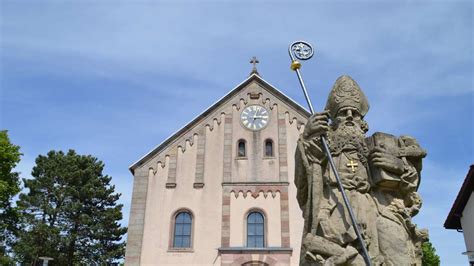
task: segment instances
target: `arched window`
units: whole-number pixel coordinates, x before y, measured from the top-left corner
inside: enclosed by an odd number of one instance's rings
[[[247,247],[259,248],[265,246],[264,239],[265,238],[264,231],[264,217],[262,213],[258,212],[252,212],[248,214],[247,219]]]
[[[252,261],[248,262],[245,263],[241,265],[243,266],[268,266],[269,264],[259,261]]]
[[[192,219],[192,217],[190,213],[185,211],[183,211],[176,214],[175,219],[174,229],[173,244],[173,248],[190,248],[191,246]]]
[[[271,139],[267,139],[266,141],[265,139],[265,155],[266,157],[270,157],[274,156],[273,153],[273,141]]]
[[[240,157],[245,157],[246,155],[246,149],[245,144],[246,146],[245,140],[241,139],[238,142],[238,149],[237,153],[238,152],[237,156]]]

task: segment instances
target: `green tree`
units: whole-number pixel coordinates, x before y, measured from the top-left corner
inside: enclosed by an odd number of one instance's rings
[[[11,201],[14,196],[20,192],[19,173],[13,171],[20,160],[21,153],[20,152],[20,147],[13,144],[10,141],[6,130],[2,130],[0,133],[0,265],[7,265],[12,263],[8,255],[8,248],[11,244],[16,230],[15,226],[18,220],[18,216],[15,208],[11,206]]]
[[[436,254],[436,250],[432,244],[432,243],[428,241],[422,244],[422,249],[423,253],[422,264],[424,266],[439,266],[440,264],[440,257]]]
[[[124,244],[121,240],[127,229],[120,226],[119,222],[122,218],[122,204],[117,204],[120,194],[115,192],[115,187],[110,184],[111,177],[102,174],[104,164],[95,157],[76,154],[74,150],[69,150],[66,155],[63,151],[51,151],[45,156],[40,155],[36,160],[36,165],[32,171],[33,179],[28,180],[24,179],[25,187],[30,191],[20,194],[18,206],[22,212],[22,229],[14,249],[18,261],[22,263],[37,263],[38,257],[45,256],[53,258],[52,264],[57,265],[96,264],[103,265],[122,258],[124,254]]]

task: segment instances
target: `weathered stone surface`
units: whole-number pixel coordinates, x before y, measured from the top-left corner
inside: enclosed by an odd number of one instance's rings
[[[357,238],[341,193],[338,189],[336,179],[330,168],[322,147],[320,135],[326,135],[333,158],[346,194],[352,207],[371,259],[374,265],[421,265],[421,244],[428,239],[427,231],[417,229],[411,219],[420,210],[422,201],[417,191],[420,179],[421,163],[426,154],[414,138],[407,136],[397,137],[379,132],[367,138],[368,124],[363,119],[369,108],[368,100],[356,82],[348,76],[342,76],[336,82],[329,95],[325,111],[313,115],[309,120],[298,142],[295,158],[295,183],[298,190],[297,198],[305,220],[300,260],[300,265],[365,265]]]

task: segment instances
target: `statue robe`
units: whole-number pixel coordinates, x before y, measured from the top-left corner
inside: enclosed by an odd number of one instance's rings
[[[368,246],[369,255],[373,260],[382,261],[388,265],[403,265],[413,263],[417,265],[421,262],[420,246],[428,233],[417,230],[411,222],[411,217],[415,215],[421,206],[421,199],[410,200],[412,196],[418,197],[416,191],[419,185],[421,166],[421,160],[426,154],[412,137],[404,136],[396,139],[397,146],[395,155],[404,161],[405,172],[399,176],[400,184],[391,191],[375,186],[371,182],[369,165],[366,158],[361,161],[361,153],[349,146],[334,152],[333,158],[347,196],[352,207],[364,239]],[[300,136],[295,157],[295,184],[297,188],[297,199],[302,210],[305,222],[303,237],[309,233],[320,236],[343,247],[349,244],[355,245],[356,237],[350,218],[337,185],[335,177],[320,147],[319,139],[313,139],[308,140]],[[358,165],[354,172],[350,167],[349,163]],[[367,138],[365,142],[370,143],[371,138]],[[302,254],[306,252],[302,246]]]
[[[297,198],[305,219],[304,236],[308,233],[320,236],[343,247],[349,244],[357,246],[357,237],[341,193],[338,188],[336,179],[326,159],[319,160],[321,151],[317,140],[306,140],[299,138],[295,159],[296,164],[295,181],[297,188]],[[369,193],[370,189],[369,173],[366,164],[361,161],[357,151],[349,147],[332,156],[347,196],[351,205],[363,237],[367,243],[370,257],[376,257],[378,253],[378,241],[376,225],[377,209],[374,201]],[[354,169],[348,164],[357,164]]]

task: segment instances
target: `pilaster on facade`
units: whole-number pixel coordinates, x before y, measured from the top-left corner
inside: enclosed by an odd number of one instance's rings
[[[232,113],[230,113],[225,115],[224,130],[224,142],[223,165],[223,181],[226,182],[230,182],[232,179],[232,147],[233,143],[232,138],[232,129],[233,117]]]
[[[290,246],[290,234],[289,211],[288,186],[283,186],[280,192],[280,200],[281,222],[281,246],[285,248],[289,248]]]
[[[225,187],[223,188],[222,201],[222,219],[221,240],[221,247],[229,247],[230,245],[230,207],[231,201],[230,196],[230,189]]]
[[[150,172],[148,169],[142,169],[135,171],[131,205],[130,212],[130,216],[129,220],[127,242],[125,258],[128,265],[140,265],[140,259],[142,247],[143,236],[145,223],[146,205],[148,184]]]
[[[175,188],[177,184],[176,185],[177,165],[177,157],[178,147],[173,147],[175,148],[171,149],[168,155],[169,156],[168,171],[168,176],[166,184],[166,188]]]
[[[279,164],[279,180],[283,182],[288,181],[288,168],[287,135],[287,130],[286,113],[285,113],[281,110],[279,110],[278,115],[278,142]]]
[[[198,130],[197,141],[196,162],[195,176],[195,180],[193,186],[195,188],[202,188],[204,187],[204,183],[205,161],[205,155],[206,137],[207,139],[206,133],[207,131],[205,127],[201,127],[199,131]]]

